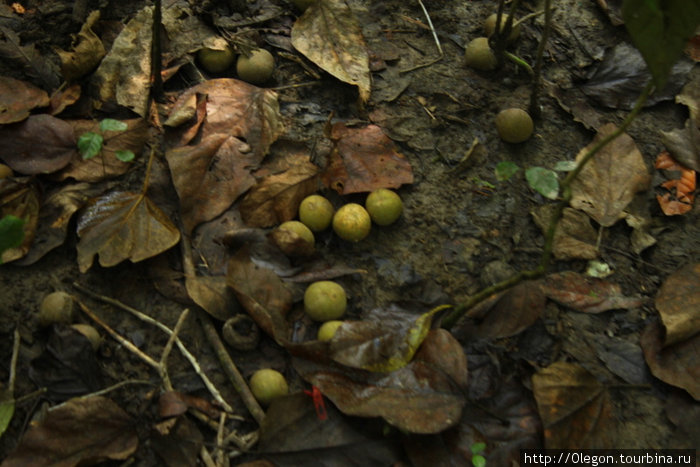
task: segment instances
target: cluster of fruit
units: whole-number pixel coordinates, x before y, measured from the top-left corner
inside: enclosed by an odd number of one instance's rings
[[[214,74],[219,74],[224,72],[232,66],[235,58],[236,60],[236,70],[239,78],[244,81],[254,84],[262,84],[269,80],[272,76],[274,69],[275,62],[271,53],[264,49],[256,49],[247,55],[239,55],[237,59],[230,47],[227,46],[222,49],[217,49],[206,47],[199,50],[197,56],[200,65],[208,72]]]

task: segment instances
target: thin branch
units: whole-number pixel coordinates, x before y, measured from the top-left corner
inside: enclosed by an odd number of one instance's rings
[[[8,386],[9,396],[13,398],[14,392],[14,388],[16,377],[16,369],[21,339],[18,327],[15,328],[13,335],[13,346],[11,359],[10,366],[10,372],[8,382]]]
[[[167,360],[175,341],[178,340],[178,335],[189,313],[189,309],[185,309],[181,314],[162,352],[160,362],[160,373],[164,386],[167,391],[174,391],[167,370]]]
[[[420,5],[426,18],[434,39],[438,51],[441,58],[444,54],[439,40],[437,34],[430,17],[427,10],[423,4],[422,0],[417,0]]]

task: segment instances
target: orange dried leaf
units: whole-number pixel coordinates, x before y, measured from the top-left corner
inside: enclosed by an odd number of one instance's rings
[[[680,172],[680,178],[665,181],[659,186],[667,191],[657,195],[657,200],[665,215],[681,215],[691,211],[694,200],[694,192],[696,188],[696,172],[681,165],[667,151],[663,151],[657,158],[655,165],[655,169],[674,171]]]

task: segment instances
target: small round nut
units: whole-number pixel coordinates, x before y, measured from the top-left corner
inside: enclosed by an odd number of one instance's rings
[[[8,166],[4,164],[0,164],[0,179],[8,178],[13,176],[13,170]]]
[[[527,112],[518,108],[511,108],[500,111],[495,119],[495,123],[498,134],[505,141],[511,143],[520,143],[525,141],[531,137],[534,129],[534,124],[531,118]]]
[[[250,387],[251,391],[260,404],[264,406],[268,405],[276,398],[288,394],[288,385],[286,380],[280,372],[272,369],[262,369],[255,372],[250,379]]]
[[[494,33],[496,28],[497,14],[491,14],[484,22],[484,31],[486,36],[489,37]],[[512,28],[508,38],[507,42],[510,43],[514,42],[519,37],[520,31],[520,25],[516,24],[516,20],[514,19],[512,24]],[[508,14],[502,14],[500,25],[500,31],[504,28],[508,18]]]
[[[369,235],[371,228],[371,219],[369,214],[364,207],[355,203],[349,203],[338,209],[333,217],[332,224],[334,232],[340,237],[345,240],[353,242],[359,242]]]
[[[333,337],[338,329],[343,323],[343,321],[337,320],[331,320],[323,323],[319,328],[317,334],[317,339],[320,341],[330,341]]]
[[[497,65],[497,60],[495,54],[489,45],[488,38],[484,37],[480,37],[472,40],[465,48],[465,64],[478,70],[486,71],[490,71],[495,69]]]
[[[298,212],[300,221],[308,227],[312,232],[319,232],[324,230],[330,226],[334,212],[333,206],[329,200],[322,196],[314,194],[304,198],[300,204]]]
[[[304,295],[304,308],[306,313],[315,321],[324,321],[335,320],[339,318],[345,313],[347,306],[347,297],[345,291],[341,285],[332,281],[317,281],[308,286]]]
[[[383,188],[380,188],[370,193],[366,199],[365,206],[372,220],[378,225],[383,226],[387,226],[395,222],[401,215],[403,208],[402,201],[398,194],[391,190]]]
[[[274,58],[270,52],[265,49],[254,49],[249,56],[241,55],[238,57],[236,67],[239,78],[251,84],[263,84],[271,78],[274,70]]]
[[[235,55],[231,49],[227,46],[223,49],[215,49],[207,47],[204,47],[198,51],[197,56],[200,63],[205,70],[210,73],[221,73],[228,69],[233,63]]]
[[[68,293],[61,291],[57,291],[51,293],[44,297],[39,307],[38,320],[39,325],[44,327],[49,325],[62,323],[69,324],[74,320],[74,314],[75,310],[73,297]]]

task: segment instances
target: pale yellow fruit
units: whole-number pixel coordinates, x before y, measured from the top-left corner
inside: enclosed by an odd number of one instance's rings
[[[0,179],[8,178],[13,176],[13,172],[11,168],[8,166],[4,164],[0,164]]]
[[[254,84],[260,84],[264,83],[270,79],[274,70],[274,59],[271,53],[264,49],[257,49],[252,51],[249,56],[241,55],[238,58],[236,67],[239,78],[247,82]]]
[[[338,236],[345,240],[355,242],[361,241],[369,235],[371,228],[371,219],[369,213],[361,205],[354,203],[350,203],[341,207],[335,214],[332,221],[333,229]]]
[[[278,228],[281,230],[285,230],[290,231],[294,233],[303,239],[312,246],[315,244],[315,240],[314,236],[312,232],[304,223],[297,221],[288,221],[281,224]]]
[[[319,195],[311,195],[303,199],[298,209],[300,221],[308,227],[312,232],[319,232],[328,228],[331,223],[334,213],[334,209],[329,200]]]
[[[492,14],[485,20],[484,25],[484,31],[487,37],[490,37],[494,33],[496,28],[497,14]],[[520,24],[515,25],[516,21],[514,18],[512,25],[512,29],[508,37],[508,42],[511,43],[515,41],[519,37],[520,31]],[[500,26],[501,31],[504,28],[508,18],[508,14],[502,14]]]
[[[531,137],[534,129],[533,121],[527,112],[521,109],[515,108],[510,108],[502,111],[496,116],[495,121],[496,128],[500,137],[505,141],[511,143],[520,143],[525,141]]]
[[[89,340],[94,350],[98,349],[101,343],[101,337],[98,331],[92,326],[85,324],[74,324],[70,326],[79,332]]]
[[[401,199],[398,194],[388,189],[381,188],[372,192],[367,198],[365,206],[372,220],[377,224],[381,226],[386,226],[392,224],[400,217],[403,209],[403,205]]]
[[[335,320],[341,317],[345,313],[347,306],[347,299],[345,291],[342,286],[332,281],[318,281],[311,284],[306,290],[304,296],[304,308],[306,313],[315,321],[324,321]]]
[[[465,61],[466,65],[479,70],[487,71],[494,70],[497,65],[497,60],[495,55],[489,44],[488,39],[484,37],[480,37],[472,40],[465,48]]]
[[[343,321],[335,320],[330,320],[332,321],[327,321],[320,326],[317,335],[317,339],[320,341],[328,341],[332,339],[335,334],[337,330],[343,323]]]
[[[61,323],[66,324],[70,324],[74,318],[74,301],[72,296],[66,292],[56,291],[45,296],[39,308],[38,319],[39,325],[44,326]]]
[[[222,50],[213,49],[205,47],[198,51],[198,59],[203,68],[210,73],[220,73],[228,69],[233,63],[235,56],[232,50],[228,47]]]
[[[271,369],[262,369],[255,372],[252,376],[249,383],[251,391],[261,405],[266,406],[270,404],[274,399],[288,394],[288,385],[284,376],[278,371]]]

